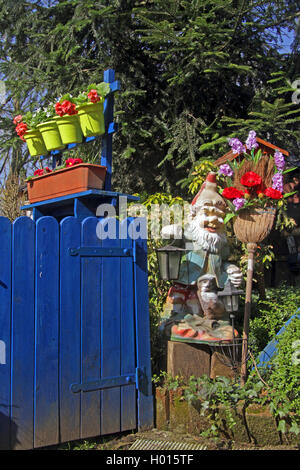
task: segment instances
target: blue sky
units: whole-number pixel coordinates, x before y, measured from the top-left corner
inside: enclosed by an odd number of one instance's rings
[[[282,39],[282,44],[279,50],[282,53],[290,53],[291,51],[291,46],[294,40],[295,36],[295,32],[290,32],[286,29],[285,28]]]

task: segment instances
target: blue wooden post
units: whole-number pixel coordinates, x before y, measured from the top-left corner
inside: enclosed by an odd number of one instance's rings
[[[113,116],[114,98],[113,93],[110,93],[105,100],[104,107],[104,111],[105,125],[106,133],[102,140],[101,164],[107,167],[107,170],[105,182],[105,189],[110,191],[111,187],[112,167],[112,134],[107,133],[109,125],[113,122]],[[109,69],[104,72],[104,82],[113,83],[115,78],[115,73],[113,69]]]

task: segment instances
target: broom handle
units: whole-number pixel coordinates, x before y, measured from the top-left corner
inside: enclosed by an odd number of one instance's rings
[[[244,316],[243,337],[241,365],[241,384],[244,385],[246,381],[247,377],[247,357],[248,343],[249,323],[251,311],[251,304],[252,286],[254,263],[254,255],[257,248],[257,243],[247,243],[248,257],[248,264],[246,286],[246,292],[245,303]]]

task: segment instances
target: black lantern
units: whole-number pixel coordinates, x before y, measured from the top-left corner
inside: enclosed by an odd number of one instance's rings
[[[224,290],[218,293],[218,296],[221,297],[227,312],[236,312],[238,311],[239,303],[239,295],[243,293],[245,291],[237,289],[230,281],[225,284]]]
[[[162,280],[177,280],[179,276],[180,267],[182,254],[186,252],[186,250],[172,245],[167,246],[163,247],[156,250],[157,256],[160,275]]]

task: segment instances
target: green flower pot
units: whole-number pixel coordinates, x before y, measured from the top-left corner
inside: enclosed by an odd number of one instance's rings
[[[48,151],[56,150],[60,150],[65,148],[65,146],[62,141],[60,135],[57,124],[55,120],[50,120],[37,125],[38,130],[41,132],[45,145]]]
[[[56,121],[63,144],[81,143],[83,141],[83,137],[79,121],[78,114],[74,115],[65,115],[62,117],[55,117],[54,120]]]
[[[105,126],[103,110],[103,105],[102,101],[97,103],[89,103],[82,105],[78,107],[78,113],[80,125],[84,136],[89,137],[101,135],[105,133]]]
[[[36,130],[31,130],[27,131],[24,135],[24,138],[26,141],[30,155],[33,157],[40,156],[44,155],[48,153],[48,151],[46,147],[41,133],[39,130],[35,129]]]

